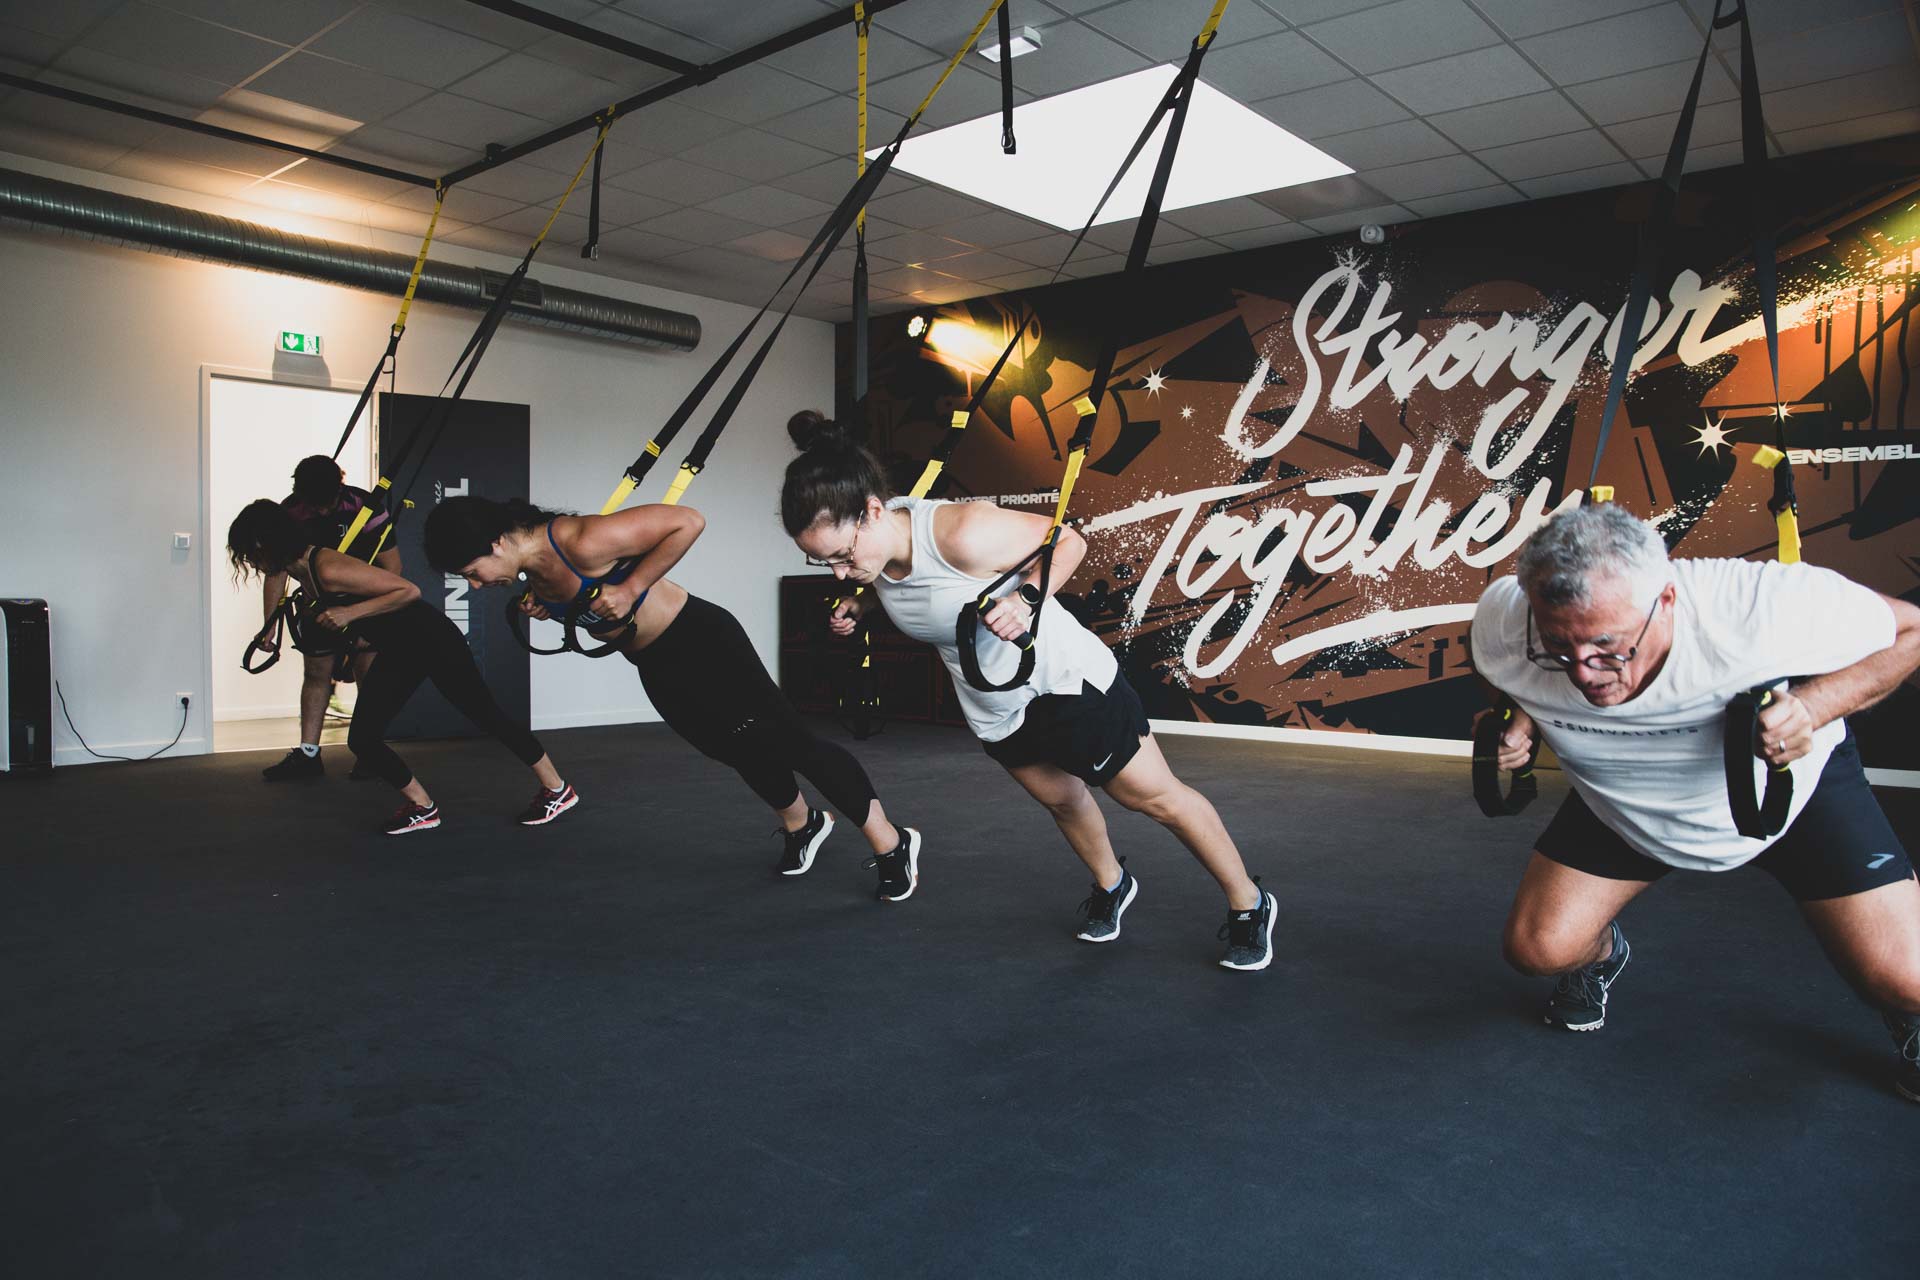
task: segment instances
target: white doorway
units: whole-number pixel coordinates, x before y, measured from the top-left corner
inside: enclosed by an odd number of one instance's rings
[[[208,380],[208,471],[210,636],[212,645],[211,716],[215,751],[285,748],[297,743],[302,656],[286,644],[281,661],[262,674],[249,675],[240,668],[240,656],[262,625],[263,586],[257,577],[236,584],[225,549],[227,527],[241,508],[257,498],[281,499],[289,493],[294,465],[308,455],[333,453],[355,401],[355,392],[215,375]],[[363,415],[338,460],[350,485],[371,487],[374,440]],[[344,722],[331,719],[323,741],[344,739]]]

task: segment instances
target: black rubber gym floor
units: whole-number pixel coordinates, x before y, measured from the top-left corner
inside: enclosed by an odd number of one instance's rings
[[[448,814],[440,831],[398,840],[368,833],[394,802],[381,783],[349,784],[340,751],[324,783],[268,787],[257,754],[66,770],[50,782],[0,784],[5,853],[0,866],[0,1272],[18,1277],[1410,1275],[1915,1276],[1920,1110],[1889,1090],[1890,1048],[1878,1021],[1832,974],[1787,898],[1760,872],[1669,878],[1624,917],[1636,951],[1602,1033],[1574,1037],[1540,1025],[1543,986],[1502,966],[1498,933],[1526,852],[1562,786],[1522,819],[1490,823],[1470,803],[1463,762],[1167,737],[1174,767],[1212,796],[1282,907],[1275,965],[1260,975],[1216,968],[1222,905],[1210,881],[1158,827],[1108,807],[1143,890],[1116,945],[1072,940],[1084,876],[1047,819],[961,732],[896,726],[859,749],[898,817],[927,831],[921,890],[906,904],[876,904],[859,836],[843,827],[806,878],[776,878],[769,818],[732,776],[652,725],[544,734],[584,804],[544,830],[507,824],[530,790],[523,770],[490,743],[415,744],[406,751]],[[1915,849],[1920,813],[1902,803],[1895,820]]]

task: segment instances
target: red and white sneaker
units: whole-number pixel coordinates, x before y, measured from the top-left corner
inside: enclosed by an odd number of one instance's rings
[[[580,799],[571,784],[564,784],[560,791],[539,790],[530,804],[515,820],[522,825],[541,825],[550,822],[577,804]]]
[[[440,812],[437,805],[422,806],[409,804],[399,808],[384,829],[386,834],[399,835],[434,829],[441,825]]]

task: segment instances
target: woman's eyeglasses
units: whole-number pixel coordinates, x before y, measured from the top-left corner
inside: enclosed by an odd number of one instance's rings
[[[853,563],[859,534],[864,524],[864,517],[856,525],[856,530],[845,551],[825,558],[817,558],[810,555],[806,556],[806,562],[809,566],[818,568],[851,567]]]

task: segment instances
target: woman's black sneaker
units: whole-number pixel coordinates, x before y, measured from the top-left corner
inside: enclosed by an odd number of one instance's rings
[[[1138,894],[1138,880],[1126,870],[1122,859],[1122,878],[1111,890],[1103,889],[1096,883],[1080,907],[1085,916],[1085,922],[1076,936],[1079,940],[1094,943],[1110,942],[1120,937],[1123,914]]]
[[[310,756],[296,747],[288,752],[282,760],[262,770],[264,780],[273,781],[305,780],[323,776],[325,771],[318,751]]]
[[[1256,971],[1268,967],[1272,959],[1271,938],[1277,913],[1277,900],[1273,894],[1262,890],[1260,903],[1255,909],[1231,911],[1228,920],[1221,928],[1217,936],[1228,943],[1226,953],[1219,962],[1222,967],[1239,970]]]
[[[1904,1098],[1920,1104],[1920,1016],[1885,1013],[1883,1019],[1894,1040],[1900,1060],[1895,1080],[1896,1091]]]
[[[1594,1031],[1603,1027],[1610,988],[1629,962],[1631,950],[1618,923],[1610,923],[1611,948],[1606,959],[1560,975],[1544,1017],[1547,1023],[1572,1032]]]
[[[878,854],[867,864],[878,869],[877,899],[887,901],[902,901],[911,896],[917,887],[918,875],[917,868],[921,842],[920,832],[911,828],[901,828],[903,838],[899,847],[888,853]]]
[[[796,876],[804,874],[811,868],[818,850],[832,832],[835,824],[831,815],[821,810],[809,809],[807,822],[799,829],[791,831],[780,829],[775,832],[784,838],[784,851],[776,869],[782,876]]]

